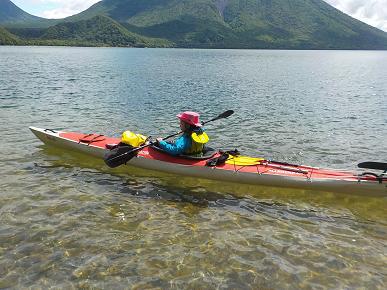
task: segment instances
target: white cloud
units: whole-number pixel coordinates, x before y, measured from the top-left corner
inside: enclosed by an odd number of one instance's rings
[[[51,9],[43,9],[39,16],[47,18],[64,18],[76,14],[85,10],[94,4],[101,0],[33,0],[37,5],[41,5],[44,7],[45,5],[55,7]]]
[[[368,24],[383,30],[387,32],[387,0],[324,0],[328,3],[347,14]]]

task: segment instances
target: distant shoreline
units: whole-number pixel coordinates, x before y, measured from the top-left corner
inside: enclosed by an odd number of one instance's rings
[[[14,44],[16,45],[8,44],[0,44],[0,47],[54,47],[85,48],[115,48],[138,49],[177,49],[182,50],[186,49],[203,50],[267,50],[267,51],[271,50],[280,51],[387,51],[387,49],[360,49],[338,48],[327,49],[321,48],[314,48],[316,49],[307,48],[303,49],[299,48],[232,48],[196,47],[151,47],[129,46],[119,46],[97,45],[63,45],[55,44],[51,45],[47,44],[38,45],[34,44]]]

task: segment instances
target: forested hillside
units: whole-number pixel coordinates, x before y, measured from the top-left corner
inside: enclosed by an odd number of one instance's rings
[[[387,33],[356,20],[334,8],[322,0],[159,0],[102,0],[81,13],[61,20],[31,19],[10,4],[10,0],[0,0],[0,7],[6,3],[12,17],[3,12],[0,16],[0,23],[13,33],[24,39],[34,40],[42,43],[46,40],[98,45],[123,46],[162,46],[209,48],[265,48],[298,49],[387,49]]]
[[[0,28],[0,45],[16,45],[21,44],[21,43],[20,39],[16,36],[12,34],[5,29],[1,27]]]

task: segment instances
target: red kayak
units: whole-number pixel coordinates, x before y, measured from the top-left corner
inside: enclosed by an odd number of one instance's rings
[[[244,156],[230,156],[223,164],[215,162],[223,155],[219,152],[209,152],[208,156],[201,157],[173,156],[169,155],[155,147],[146,147],[139,151],[136,156],[128,161],[126,165],[180,175],[237,183],[281,187],[356,194],[387,196],[387,177],[385,173],[379,174],[372,172],[363,172],[359,173],[291,164]],[[116,138],[112,138],[97,134],[87,134],[59,131],[30,127],[31,131],[44,143],[70,150],[78,151],[102,159],[109,150],[119,144],[121,140]],[[387,170],[383,168],[377,168]]]

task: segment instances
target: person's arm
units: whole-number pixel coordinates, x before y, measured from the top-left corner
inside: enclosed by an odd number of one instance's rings
[[[183,135],[175,141],[176,142],[172,144],[165,141],[159,141],[158,143],[160,148],[172,155],[178,155],[183,154],[190,145],[189,142],[190,141],[187,137]]]

